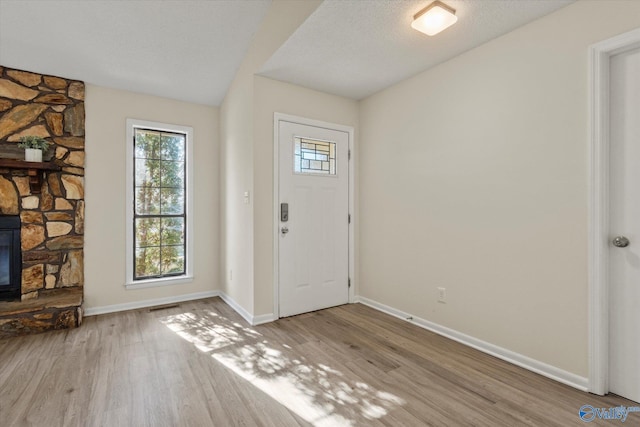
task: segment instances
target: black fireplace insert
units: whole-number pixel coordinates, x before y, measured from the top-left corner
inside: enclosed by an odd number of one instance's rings
[[[19,299],[21,292],[21,259],[20,220],[20,216],[0,216],[0,300],[6,301]]]

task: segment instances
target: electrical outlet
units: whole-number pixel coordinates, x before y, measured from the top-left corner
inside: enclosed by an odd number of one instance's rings
[[[438,302],[442,303],[446,303],[446,288],[442,287],[438,287],[437,289],[438,293]]]

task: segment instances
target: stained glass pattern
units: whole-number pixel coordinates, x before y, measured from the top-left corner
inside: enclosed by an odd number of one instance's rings
[[[306,174],[313,174],[336,175],[336,143],[334,142],[313,140],[297,137],[295,138],[294,161],[294,169],[295,173]]]

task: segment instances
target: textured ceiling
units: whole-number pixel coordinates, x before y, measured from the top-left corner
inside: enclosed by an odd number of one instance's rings
[[[569,4],[575,0],[442,0],[448,5],[457,10],[458,23],[432,38],[410,28],[413,15],[431,2],[431,0],[325,0],[305,22],[261,68],[260,75],[330,93],[361,99],[512,30]]]
[[[81,0],[0,0],[0,65],[47,74],[57,75],[103,86],[150,94],[202,104],[217,105],[221,103],[258,27],[266,14],[271,1],[205,0],[196,1],[184,0],[127,1]]]
[[[0,65],[81,80],[92,84],[210,105],[220,105],[246,52],[270,5],[270,0],[0,0]],[[263,66],[260,72],[264,76],[356,99],[361,99],[568,4],[574,0],[444,0],[457,10],[458,23],[432,38],[410,28],[411,17],[432,0],[325,0],[316,10]]]

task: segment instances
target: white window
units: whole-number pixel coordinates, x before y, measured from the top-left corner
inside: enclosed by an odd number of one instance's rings
[[[127,273],[126,288],[138,288],[181,283],[192,280],[192,250],[193,245],[191,180],[193,131],[190,127],[127,119]]]

